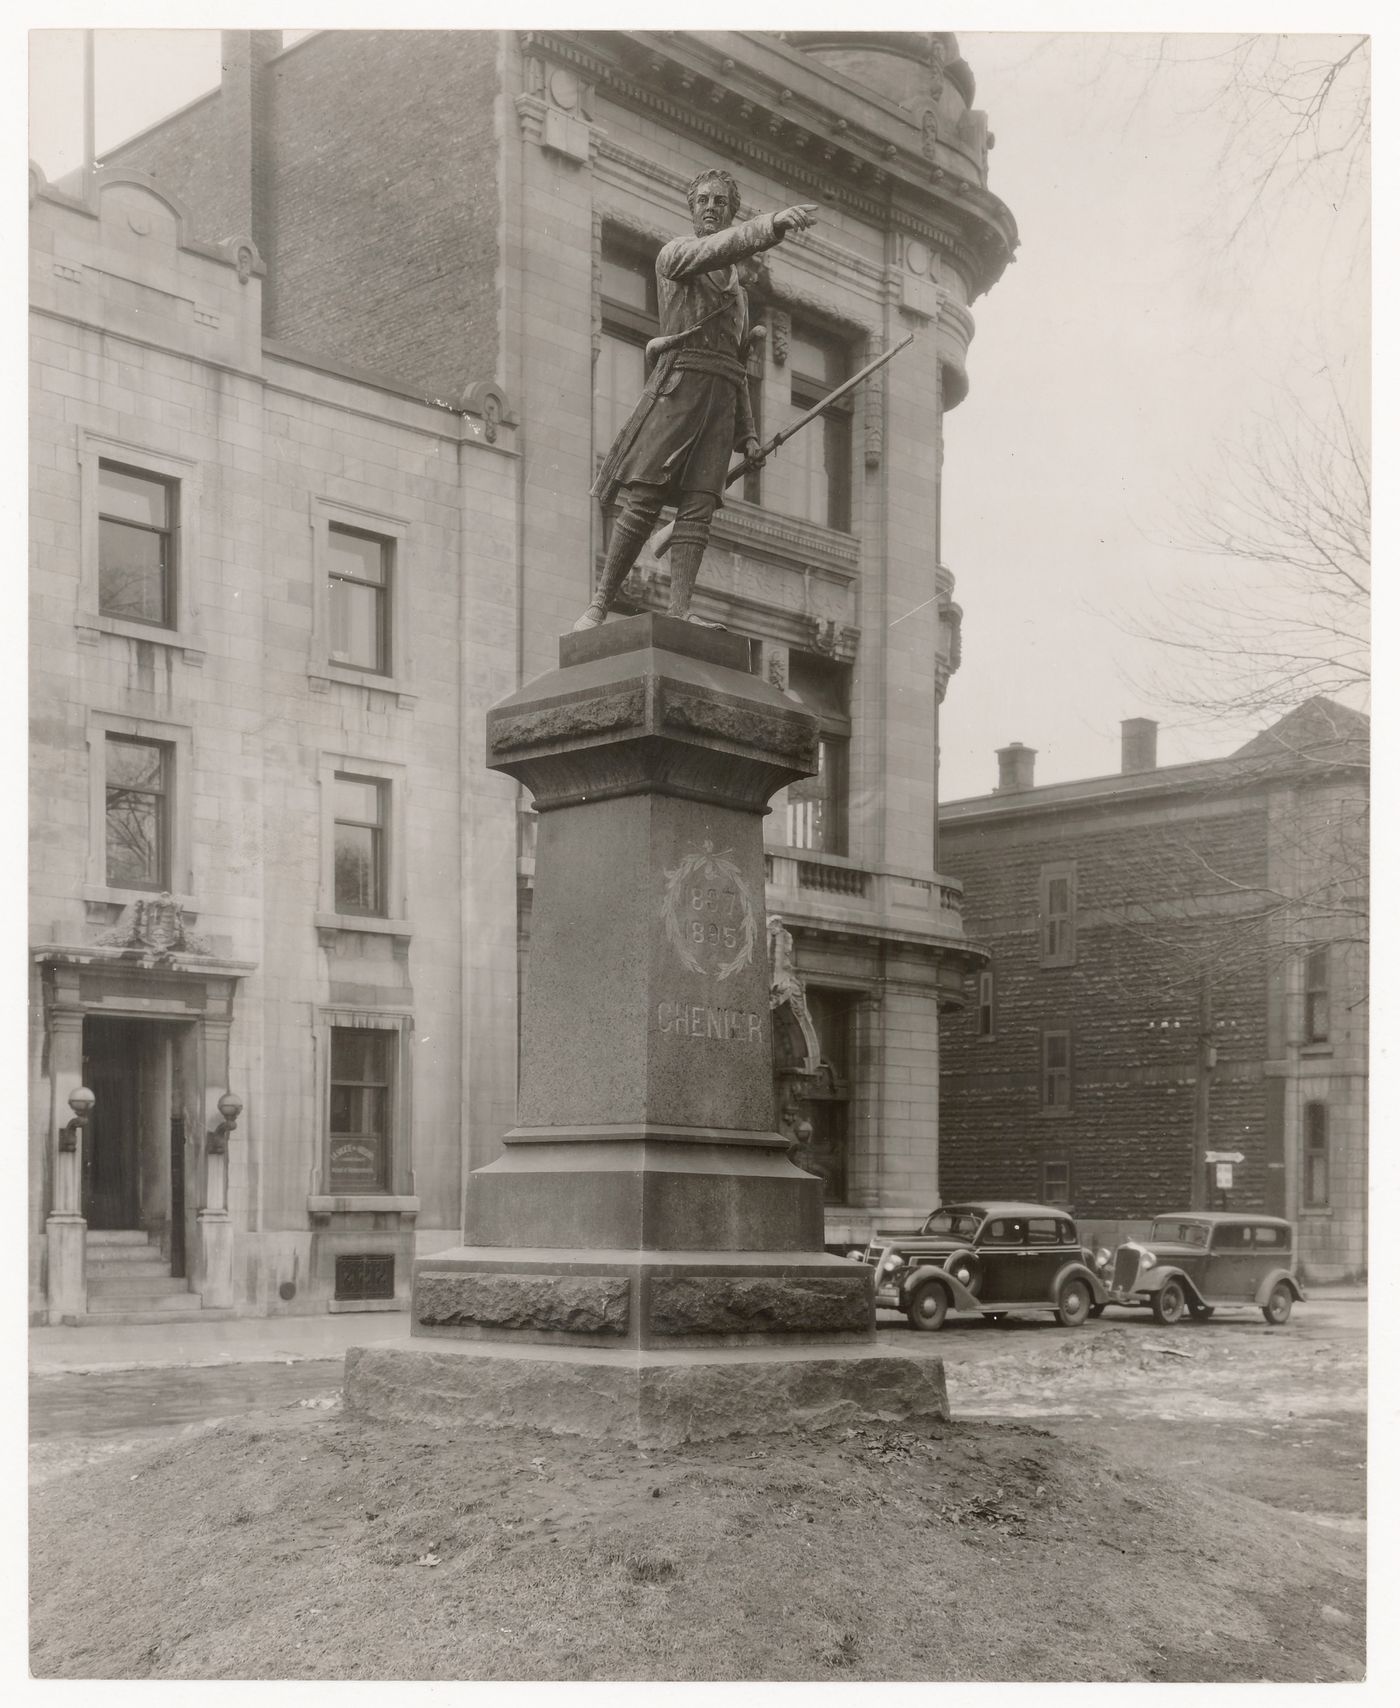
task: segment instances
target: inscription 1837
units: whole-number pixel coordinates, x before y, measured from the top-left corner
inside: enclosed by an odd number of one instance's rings
[[[757,935],[756,913],[747,884],[734,862],[705,842],[702,851],[685,856],[676,869],[666,872],[667,886],[660,909],[668,940],[684,968],[689,972],[725,981],[752,962]]]

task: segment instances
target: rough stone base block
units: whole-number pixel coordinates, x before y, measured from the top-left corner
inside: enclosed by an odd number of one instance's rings
[[[943,1360],[930,1356],[875,1352],[860,1346],[663,1352],[435,1342],[429,1347],[357,1347],[347,1351],[344,1395],[347,1410],[377,1421],[441,1427],[524,1427],[658,1448],[742,1435],[880,1422],[918,1424],[949,1419]]]

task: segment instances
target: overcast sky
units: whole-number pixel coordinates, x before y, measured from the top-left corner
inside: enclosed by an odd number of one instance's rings
[[[1244,203],[1246,165],[1228,156],[1229,117],[1209,100],[1219,83],[1221,38],[1176,36],[1154,70],[1150,36],[960,34],[995,140],[989,183],[1016,215],[1022,242],[1017,261],[975,309],[970,397],[947,421],[943,540],[964,612],[963,664],[944,704],[941,793],[949,800],[993,787],[996,747],[1018,739],[1038,750],[1037,781],[1051,782],[1117,770],[1119,720],[1140,714],[1160,719],[1162,764],[1225,752],[1253,732],[1205,725],[1156,700],[1150,685],[1164,658],[1126,632],[1161,606],[1185,608],[1220,587],[1230,570],[1172,546],[1182,498],[1208,481],[1291,394],[1323,402],[1329,374],[1362,406],[1369,358],[1365,182],[1343,197],[1329,178],[1271,202],[1232,243],[1224,240]],[[99,152],[218,81],[216,31],[99,31],[97,140]],[[79,32],[34,36],[30,147],[51,177],[81,161]],[[1331,57],[1340,38],[1295,38],[1288,51]]]

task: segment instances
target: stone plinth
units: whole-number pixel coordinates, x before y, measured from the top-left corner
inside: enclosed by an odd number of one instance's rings
[[[488,1346],[443,1340],[425,1349],[384,1346],[353,1347],[347,1355],[345,1393],[349,1409],[382,1421],[441,1427],[522,1427],[661,1448],[743,1434],[781,1432],[874,1422],[924,1425],[949,1418],[942,1360],[921,1355],[876,1353],[861,1347],[802,1348],[774,1351],[624,1353],[552,1347]]]
[[[364,1348],[347,1363],[347,1402],[377,1415],[511,1422],[662,1442],[773,1426],[775,1417],[880,1416],[886,1388],[899,1417],[947,1415],[939,1362],[875,1356],[873,1278],[868,1267],[824,1253],[821,1181],[792,1164],[773,1125],[774,1100],[762,819],[773,792],[817,769],[817,722],[794,701],[751,673],[748,641],[662,616],[639,616],[561,639],[560,668],[523,688],[487,715],[488,764],[523,781],[540,816],[521,1048],[518,1118],[499,1159],[470,1177],[463,1245],[415,1264],[412,1332],[421,1345],[380,1359]]]

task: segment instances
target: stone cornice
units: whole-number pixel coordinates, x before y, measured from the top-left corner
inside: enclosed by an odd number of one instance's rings
[[[754,62],[754,43],[742,36],[725,37],[750,53],[744,62],[718,51],[713,42],[686,32],[573,32],[542,30],[521,32],[518,39],[525,55],[544,55],[575,68],[612,100],[702,138],[727,155],[745,158],[809,190],[820,201],[838,201],[881,228],[896,223],[950,253],[965,273],[974,298],[997,281],[1017,243],[1014,221],[1002,202],[972,179],[926,159],[915,146],[913,122],[872,92],[853,100],[815,63],[802,62],[778,42],[773,47],[800,66],[801,95]],[[864,120],[853,124],[832,98],[836,94]]]

